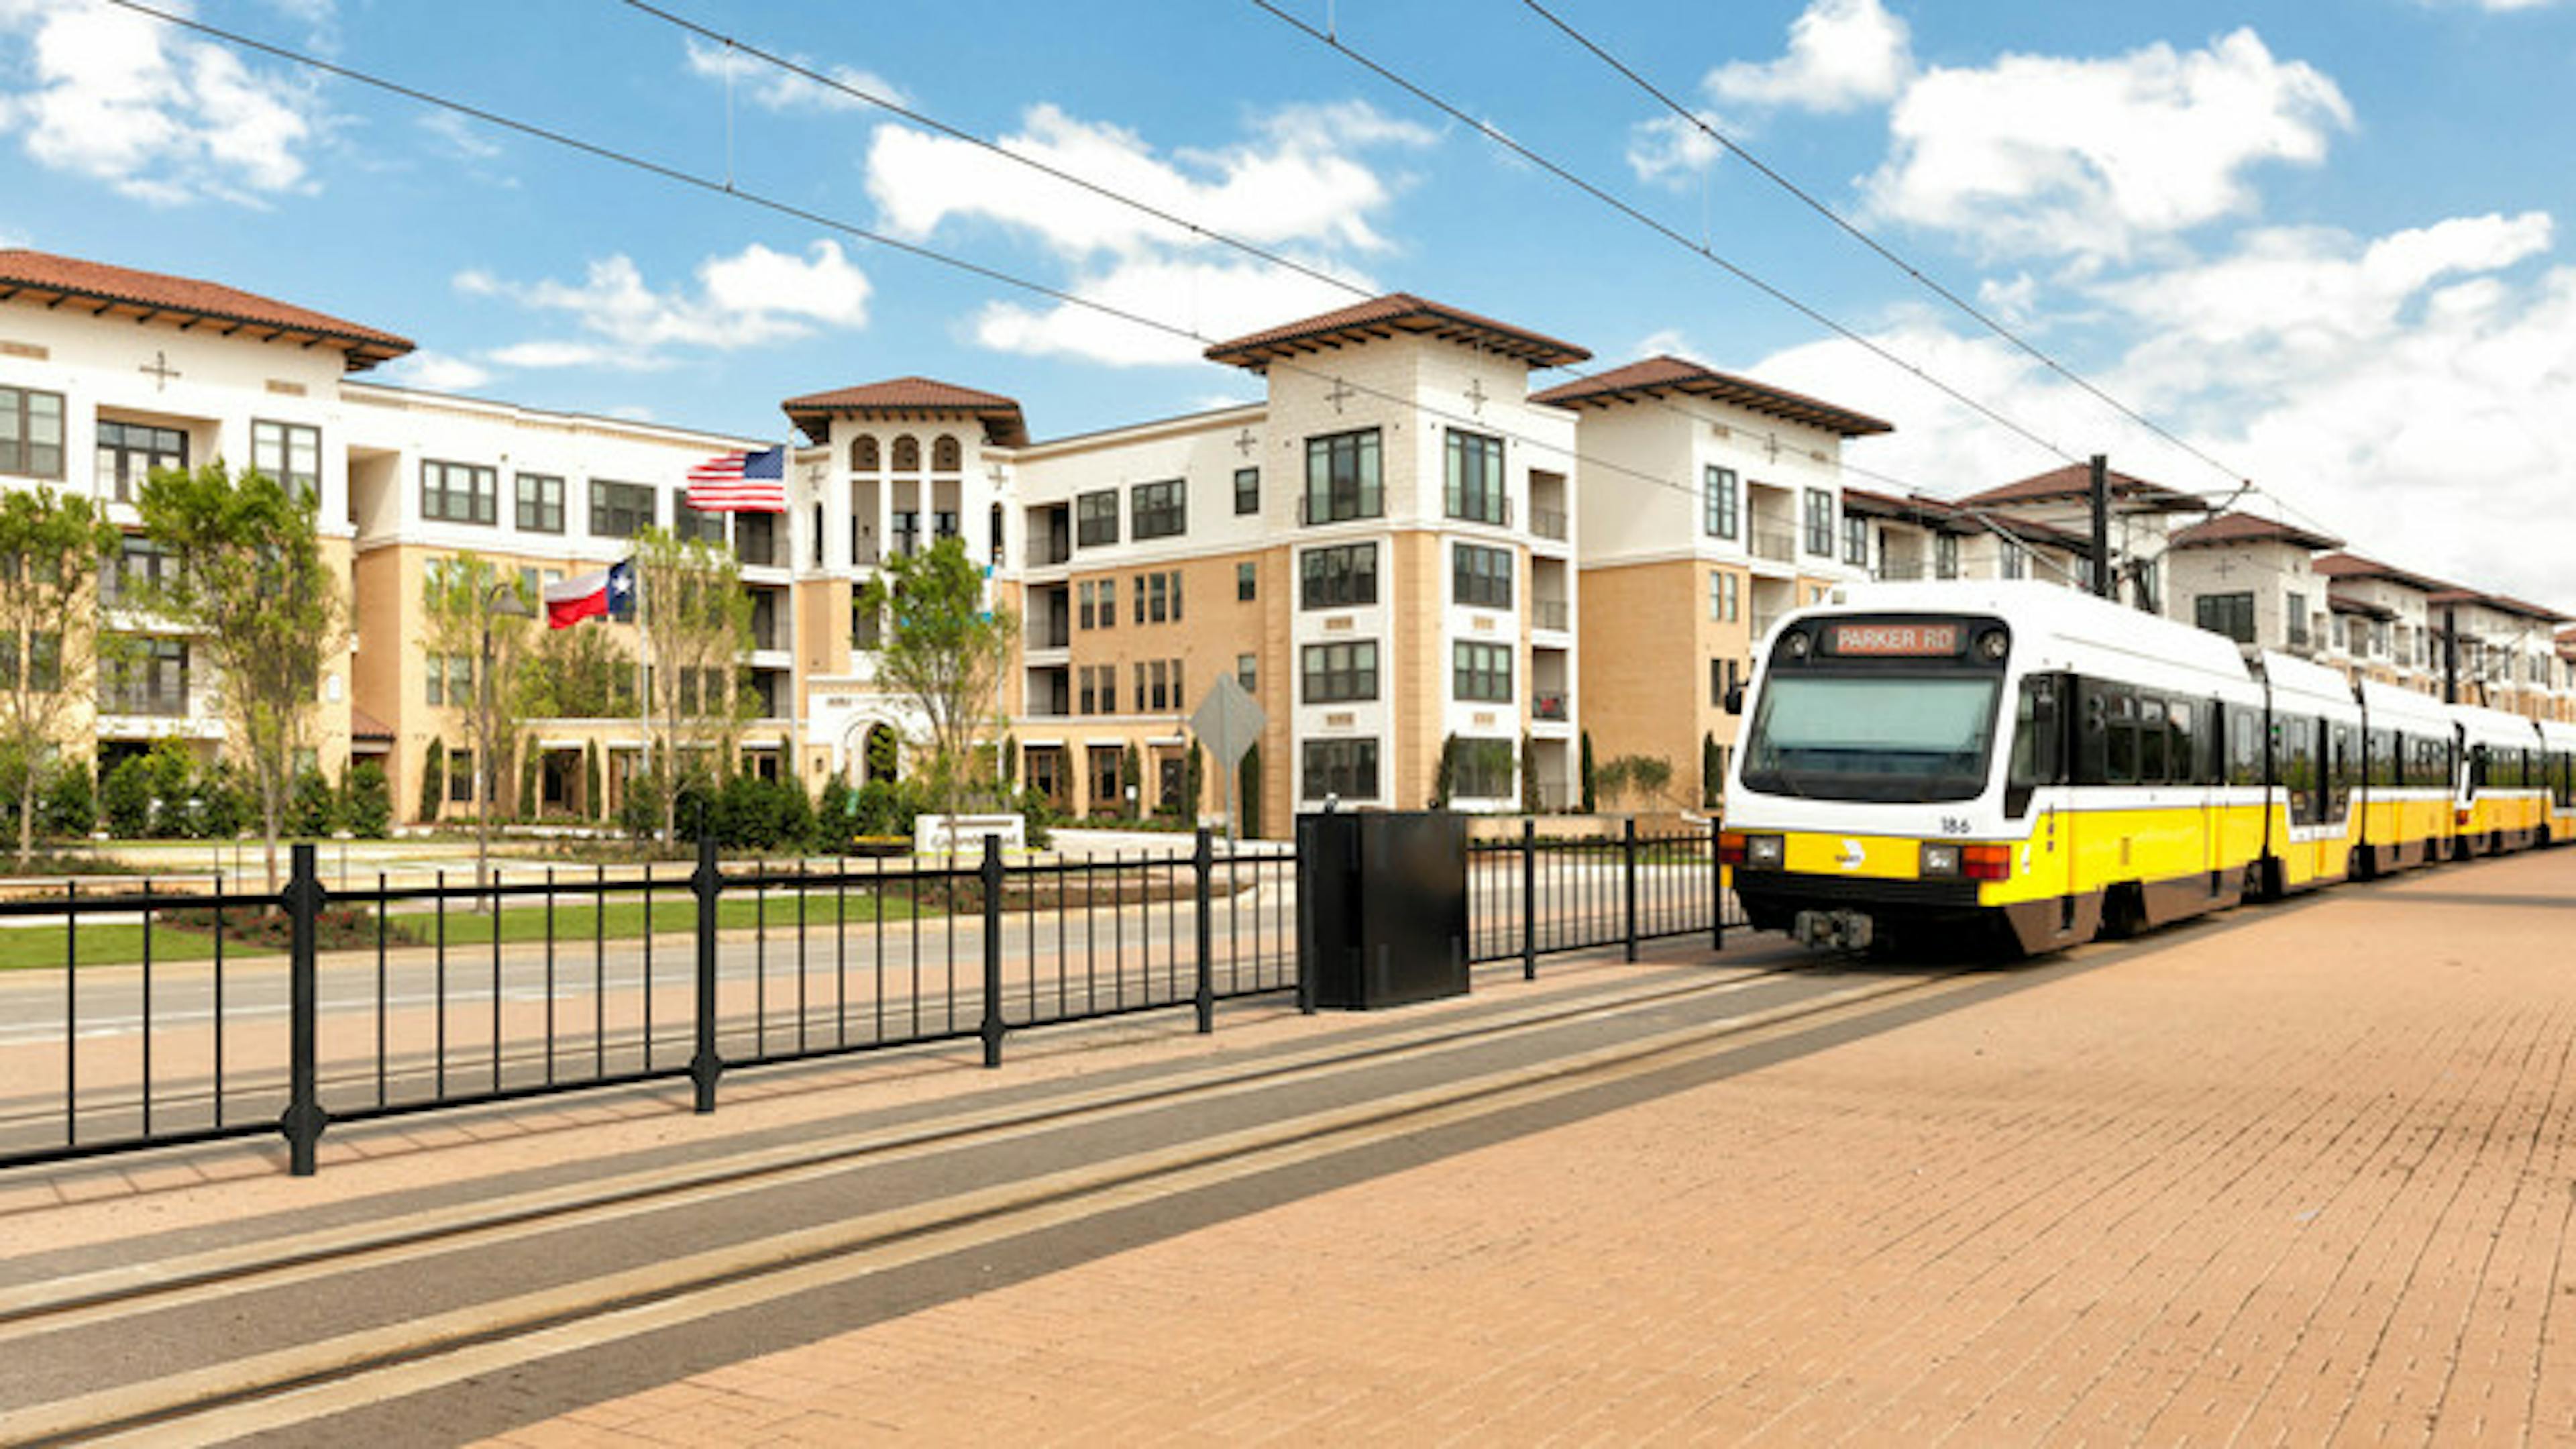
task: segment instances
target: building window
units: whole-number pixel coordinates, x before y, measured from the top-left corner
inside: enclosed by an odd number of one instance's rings
[[[1309,740],[1303,743],[1302,798],[1317,802],[1331,796],[1362,800],[1374,799],[1378,793],[1378,742],[1374,739]]]
[[[689,505],[684,497],[675,499],[673,532],[680,541],[701,541],[720,547],[726,542],[726,513],[719,511],[701,511]]]
[[[1312,704],[1375,700],[1378,696],[1377,645],[1373,640],[1304,646],[1301,652],[1303,701]]]
[[[1508,523],[1502,439],[1453,429],[1446,432],[1446,509],[1450,518],[1496,524]]]
[[[101,683],[100,714],[184,717],[188,712],[190,652],[184,640],[129,636],[101,670]]]
[[[1867,518],[1847,515],[1842,523],[1844,560],[1849,565],[1866,567],[1869,560],[1869,526]]]
[[[1182,479],[1134,485],[1131,491],[1131,538],[1138,541],[1154,538],[1181,536],[1186,529],[1186,489]]]
[[[564,480],[559,476],[523,474],[516,477],[516,525],[519,531],[558,534],[564,532]]]
[[[497,524],[497,472],[493,467],[427,460],[422,463],[421,492],[421,513],[426,520],[489,525]]]
[[[447,799],[449,803],[469,804],[475,801],[475,784],[474,755],[470,749],[456,749],[447,754]]]
[[[292,497],[317,497],[321,487],[320,434],[318,427],[256,420],[251,423],[252,467],[286,485]]]
[[[853,471],[876,472],[881,470],[881,453],[879,441],[873,434],[862,434],[852,439],[849,451],[849,464]]]
[[[1104,715],[1117,713],[1116,669],[1114,665],[1084,666],[1077,668],[1079,712],[1084,715]]]
[[[12,387],[0,387],[0,473],[56,480],[65,477],[64,423],[65,401],[63,394]]]
[[[185,469],[188,465],[188,441],[185,434],[174,429],[100,420],[96,432],[96,483],[120,502],[135,499],[153,469]]]
[[[1122,782],[1122,752],[1117,745],[1092,745],[1086,751],[1089,781],[1088,804],[1093,813],[1113,813],[1120,809],[1123,796]]]
[[[1183,675],[1180,660],[1142,661],[1134,665],[1137,704],[1140,710],[1163,711],[1180,709],[1183,703],[1182,691]]]
[[[1453,696],[1460,701],[1507,703],[1512,699],[1512,649],[1506,645],[1460,641],[1453,644]]]
[[[1233,474],[1233,512],[1238,515],[1257,514],[1260,508],[1260,472],[1258,468],[1239,468]]]
[[[1512,607],[1515,560],[1510,550],[1461,543],[1453,546],[1453,595],[1455,603],[1464,606],[1506,608]]]
[[[2287,640],[2290,649],[2301,649],[2308,645],[2310,637],[2310,624],[2306,598],[2302,592],[2291,591],[2286,594]]]
[[[593,537],[630,538],[658,521],[655,490],[647,485],[593,479],[590,485],[590,532]]]
[[[934,472],[957,473],[962,469],[962,446],[955,435],[943,434],[934,440],[932,448],[932,468]]]
[[[1513,798],[1514,748],[1508,739],[1460,739],[1453,757],[1451,796],[1458,799],[1505,800]]]
[[[474,703],[474,658],[469,653],[445,656],[431,655],[425,657],[426,673],[426,702],[433,706],[465,707]]]
[[[1301,505],[1301,522],[1312,524],[1382,516],[1380,434],[1375,428],[1308,439],[1306,492]]]
[[[1078,546],[1087,547],[1114,545],[1119,542],[1118,498],[1114,489],[1078,495],[1076,505]]]
[[[1834,498],[1828,490],[1808,488],[1804,493],[1805,552],[1830,559],[1834,551]]]
[[[2242,644],[2252,644],[2255,639],[2253,595],[2249,592],[2215,595],[2199,595],[2195,601],[2195,621],[2200,628],[2225,635]]]
[[[1254,601],[1257,597],[1257,565],[1249,561],[1237,564],[1236,575],[1238,601]]]
[[[1741,616],[1741,584],[1738,575],[1725,570],[1713,570],[1709,576],[1709,607],[1711,620],[1718,622],[1736,622]]]
[[[1956,535],[1940,534],[1934,539],[1935,565],[1935,577],[1942,579],[1956,579],[1959,575],[1959,542]]]
[[[2161,613],[2161,593],[2157,562],[2141,560],[2134,565],[2133,582],[2133,601],[2136,608],[2149,613]]]
[[[1239,654],[1236,663],[1236,682],[1248,694],[1257,693],[1258,677],[1257,657],[1252,654]]]
[[[1137,624],[1175,622],[1181,619],[1181,573],[1176,570],[1142,575],[1136,577],[1135,615]]]
[[[1709,661],[1710,706],[1723,708],[1730,694],[1736,689],[1740,681],[1740,662],[1732,657],[1721,659],[1714,658]]]
[[[29,668],[25,687],[29,693],[50,694],[61,690],[61,634],[55,631],[31,633],[28,637]],[[0,635],[0,689],[13,691],[19,688],[19,639],[13,635]]]
[[[2008,539],[1998,539],[1999,561],[1998,569],[1999,577],[2005,579],[2021,579],[2027,577],[2027,554],[2022,546]]]
[[[1738,537],[1740,522],[1737,474],[1732,469],[1711,465],[1704,469],[1704,530],[1708,536],[1731,540]]]
[[[1301,608],[1310,609],[1372,605],[1377,601],[1376,545],[1369,543],[1308,550],[1301,556]]]

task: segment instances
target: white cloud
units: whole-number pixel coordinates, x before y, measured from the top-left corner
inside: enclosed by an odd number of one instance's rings
[[[1350,278],[1360,294],[1297,274],[1251,264],[1180,259],[1137,259],[1075,282],[1065,289],[1093,306],[1064,303],[1041,309],[1001,301],[987,305],[970,326],[974,341],[993,350],[1032,355],[1063,355],[1119,366],[1194,364],[1200,361],[1206,342],[1107,314],[1105,307],[1189,330],[1213,342],[1242,335],[1282,322],[1352,304],[1356,296],[1376,289],[1362,277]]]
[[[1209,228],[1260,244],[1302,240],[1366,251],[1385,247],[1368,218],[1392,201],[1393,187],[1350,153],[1372,147],[1427,145],[1431,133],[1355,104],[1292,107],[1260,121],[1256,140],[1221,152],[1182,152],[1166,160],[1135,134],[1115,125],[1086,123],[1049,104],[1031,108],[1019,133],[999,139],[1000,148]],[[1190,244],[1188,230],[1154,220],[1139,210],[962,141],[890,125],[876,131],[867,158],[870,191],[888,228],[907,238],[924,238],[952,219],[981,217],[1027,233],[1069,258]]]
[[[1702,85],[1715,98],[1739,104],[1834,112],[1886,101],[1897,95],[1913,69],[1909,29],[1903,20],[1888,13],[1877,0],[1816,0],[1791,24],[1787,52],[1777,60],[1761,63],[1734,61],[1711,71]]]
[[[730,72],[736,98],[772,112],[821,112],[873,109],[870,102],[850,93],[852,89],[897,104],[907,104],[903,92],[880,76],[855,67],[820,64],[798,54],[785,57],[806,70],[826,75],[849,91],[827,85],[755,57],[690,36],[686,40],[687,67],[692,75],[721,82]]]
[[[1722,159],[1724,150],[1702,125],[1678,116],[1665,115],[1632,126],[1624,158],[1639,180],[1678,188],[1704,175]],[[1712,130],[1721,124],[1712,113],[1696,113],[1696,120]]]
[[[468,161],[483,161],[498,157],[504,148],[488,129],[456,112],[440,110],[421,117],[418,123],[441,147]]]
[[[488,358],[499,365],[532,368],[587,366],[641,369],[665,365],[669,349],[685,347],[727,351],[803,338],[822,328],[856,330],[866,325],[871,283],[833,241],[816,241],[802,259],[755,243],[734,256],[709,258],[697,267],[697,288],[655,291],[630,258],[621,254],[593,260],[580,283],[506,281],[477,270],[457,275],[454,285],[467,295],[508,299],[534,311],[569,314],[587,336],[581,340],[539,339],[496,350]]]
[[[2335,82],[2304,62],[2279,62],[2252,29],[2238,29],[2201,50],[2179,53],[2162,42],[2109,60],[2007,55],[1987,67],[1930,69],[1908,86],[1892,110],[1893,153],[1864,184],[1870,208],[1878,216],[1954,231],[1997,254],[2098,254],[2128,258],[2145,242],[2256,207],[2244,173],[2261,162],[2319,163],[2334,133],[2351,127],[2352,111]]]
[[[488,369],[462,358],[429,350],[419,350],[387,365],[383,375],[396,385],[442,392],[472,391],[486,384],[493,376]]]
[[[2081,285],[2073,304],[2097,312],[2100,336],[2125,339],[2088,377],[2290,503],[2291,516],[2347,538],[2353,548],[2404,568],[2561,607],[2576,606],[2576,589],[2533,523],[2563,514],[2576,470],[2576,441],[2562,421],[2576,411],[2576,267],[2543,265],[2555,231],[2547,215],[2458,217],[2369,239],[2314,228],[2257,230],[2224,256]],[[1795,349],[1755,364],[1757,374],[1896,422],[1898,433],[1854,445],[1853,461],[1952,497],[2055,466],[2058,461],[1839,340]],[[2128,424],[1999,339],[1958,333],[1947,318],[1916,312],[1894,322],[1875,339],[2074,452],[2108,451],[2114,466],[2188,491],[2215,493],[2230,483],[2213,469]]]
[[[1084,121],[1046,104],[1027,111],[1020,131],[997,142],[1011,156],[899,126],[878,128],[867,156],[868,183],[884,225],[896,235],[923,240],[944,227],[988,221],[1052,252],[1070,274],[1061,287],[1074,296],[1218,339],[1356,299],[1351,291],[1242,256],[1186,225],[1159,221],[1139,209],[1010,159],[1025,157],[1191,224],[1285,255],[1363,286],[1345,258],[1389,250],[1374,219],[1391,205],[1399,185],[1360,159],[1360,152],[1428,146],[1434,134],[1358,103],[1292,106],[1254,119],[1249,139],[1230,148],[1159,153],[1141,137],[1118,126]],[[968,334],[982,346],[1010,352],[1077,356],[1116,365],[1186,364],[1198,360],[1201,344],[1071,303],[1042,308],[1006,302],[991,304],[968,323]]]
[[[15,133],[29,157],[50,168],[93,177],[130,196],[163,205],[212,198],[254,204],[277,194],[311,189],[305,154],[320,138],[325,116],[311,88],[279,71],[253,71],[229,50],[186,37],[147,17],[83,0],[46,5],[19,0],[0,4],[0,33],[25,49],[0,95],[0,131]]]

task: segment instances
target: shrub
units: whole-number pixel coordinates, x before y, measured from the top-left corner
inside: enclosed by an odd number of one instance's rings
[[[291,787],[285,815],[285,830],[288,835],[301,838],[328,837],[340,827],[339,800],[328,779],[318,768],[299,771]]]
[[[97,794],[90,770],[84,765],[66,761],[57,765],[45,785],[39,822],[42,832],[54,838],[82,838],[96,828],[98,811]]]
[[[387,778],[381,766],[371,760],[354,763],[343,777],[340,815],[343,827],[360,838],[381,839],[389,833],[391,810]]]
[[[149,759],[137,753],[122,759],[108,771],[101,787],[101,807],[109,833],[119,839],[141,839],[149,836],[152,820],[153,778]]]
[[[202,838],[229,839],[238,835],[251,825],[255,811],[250,791],[232,766],[226,764],[212,767],[203,773],[194,786],[193,796],[197,802],[191,823],[192,832]]]
[[[446,786],[446,753],[442,739],[432,738],[424,755],[417,802],[417,818],[423,825],[437,822]]]
[[[805,849],[812,839],[816,825],[813,808],[800,784],[792,781],[771,781],[744,774],[734,776],[710,797],[707,809],[707,825],[723,848],[742,850]]]

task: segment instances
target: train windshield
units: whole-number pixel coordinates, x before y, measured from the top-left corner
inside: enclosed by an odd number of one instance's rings
[[[1749,788],[1773,794],[1830,800],[1932,802],[1974,799],[1985,787],[2001,682],[1992,676],[1892,676],[1776,671],[1767,678],[1745,746],[1743,780]]]

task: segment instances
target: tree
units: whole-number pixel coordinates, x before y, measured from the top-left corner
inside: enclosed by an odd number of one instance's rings
[[[532,637],[520,659],[521,705],[525,719],[633,719],[637,716],[636,661],[617,639],[617,630],[579,625],[563,629],[530,630]]]
[[[1623,755],[1602,763],[1596,772],[1600,790],[1615,802],[1626,804],[1632,792],[1642,804],[1650,802],[1669,786],[1673,771],[1670,762],[1659,757],[1639,755]]]
[[[893,624],[879,652],[878,679],[883,686],[910,699],[930,728],[932,798],[943,813],[954,814],[971,771],[973,738],[995,720],[1000,681],[1009,660],[1016,624],[1009,612],[985,606],[983,571],[967,554],[962,538],[950,534],[922,553],[890,555],[881,573],[862,587],[860,608],[891,616]]]
[[[1582,812],[1586,814],[1594,813],[1596,809],[1596,772],[1593,748],[1587,729],[1580,735],[1580,800]]]
[[[1711,732],[1704,732],[1701,765],[1701,803],[1704,808],[1715,808],[1721,803],[1724,786],[1724,757]]]
[[[19,861],[22,866],[33,852],[38,798],[47,758],[63,750],[72,702],[93,694],[101,635],[86,597],[118,546],[119,534],[84,497],[59,494],[40,484],[32,489],[0,493],[0,771],[15,787]]]
[[[536,603],[523,579],[468,551],[430,564],[424,580],[422,622],[418,643],[433,670],[444,669],[443,709],[459,723],[473,758],[476,813],[476,883],[479,890],[487,878],[490,820],[498,807],[520,731],[526,697],[517,668],[526,651],[526,637]]]
[[[649,659],[648,702],[656,727],[664,839],[677,842],[684,747],[694,755],[712,751],[719,771],[730,772],[735,737],[749,704],[740,686],[741,659],[751,645],[751,604],[741,585],[738,564],[730,553],[697,539],[685,540],[657,527],[647,527],[635,537],[639,619]]]
[[[1436,810],[1444,810],[1449,807],[1454,788],[1460,742],[1456,734],[1452,733],[1444,737],[1435,768],[1433,784],[1427,807]]]
[[[1540,813],[1544,807],[1543,793],[1538,775],[1533,735],[1524,732],[1520,749],[1521,807],[1524,813],[1535,815]]]
[[[434,736],[424,751],[422,772],[417,795],[417,816],[424,825],[433,825],[439,817],[446,787],[446,760],[443,740]]]
[[[220,461],[191,470],[155,470],[140,490],[138,508],[145,530],[172,565],[157,580],[136,590],[145,609],[178,628],[193,631],[192,645],[215,665],[229,729],[227,748],[238,744],[257,794],[269,889],[279,882],[278,853],[296,750],[304,743],[316,701],[323,658],[340,643],[343,618],[340,582],[321,554],[317,498],[251,469],[234,478]]]

